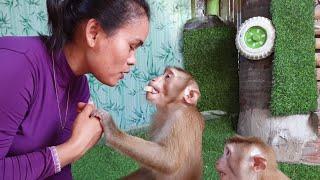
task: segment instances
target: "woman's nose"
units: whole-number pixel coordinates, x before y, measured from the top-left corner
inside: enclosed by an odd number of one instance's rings
[[[132,53],[130,57],[128,58],[127,63],[129,66],[134,65],[136,64],[136,60],[135,53]]]

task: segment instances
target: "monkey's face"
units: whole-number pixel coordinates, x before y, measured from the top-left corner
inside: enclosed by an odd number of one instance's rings
[[[224,153],[216,163],[216,169],[219,174],[220,179],[223,180],[241,180],[239,172],[241,167],[240,164],[239,166],[241,159],[237,156],[237,152],[235,152],[235,150],[232,145],[228,144],[227,144],[224,149]]]
[[[190,78],[185,74],[181,72],[174,68],[166,68],[164,74],[155,78],[150,81],[149,86],[152,86],[153,88],[152,92],[147,92],[147,99],[151,102],[158,106],[162,107],[170,103],[175,102],[183,101],[184,91],[187,86],[187,82]]]
[[[247,137],[249,138],[238,136],[229,139],[227,144],[225,146],[224,153],[221,158],[217,161],[216,165],[216,169],[220,175],[220,179],[225,180],[251,180],[256,179],[257,175],[263,171],[265,171],[267,167],[267,157],[264,153],[261,148],[268,150],[268,146],[266,146],[262,141],[257,138],[253,137]],[[272,166],[276,167],[276,161]]]

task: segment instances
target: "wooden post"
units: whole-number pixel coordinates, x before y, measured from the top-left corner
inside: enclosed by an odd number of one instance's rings
[[[315,53],[316,67],[320,67],[320,53]]]
[[[316,68],[316,75],[317,81],[320,81],[320,68]]]
[[[316,25],[315,30],[315,35],[320,35],[320,27],[319,29],[320,25],[320,6],[318,3],[315,8],[315,18],[314,16],[315,20],[315,27]]]
[[[320,49],[320,38],[316,38],[316,42],[315,47],[316,49]]]
[[[317,5],[315,8],[315,19],[320,19],[320,5]]]

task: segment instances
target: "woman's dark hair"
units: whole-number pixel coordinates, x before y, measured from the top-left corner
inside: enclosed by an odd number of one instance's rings
[[[59,50],[64,46],[64,44],[72,40],[76,27],[82,22],[89,19],[93,18],[97,20],[100,24],[106,33],[110,35],[123,25],[138,17],[143,16],[147,16],[148,19],[150,19],[150,12],[149,7],[146,0],[47,0],[48,23],[50,36],[42,36],[42,39],[46,45],[47,49],[52,52]]]

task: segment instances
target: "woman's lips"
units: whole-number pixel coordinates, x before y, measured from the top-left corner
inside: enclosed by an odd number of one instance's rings
[[[130,72],[128,71],[126,72],[121,72],[120,79],[124,79],[125,74],[128,74]]]

